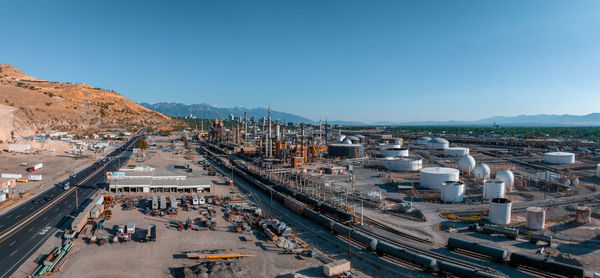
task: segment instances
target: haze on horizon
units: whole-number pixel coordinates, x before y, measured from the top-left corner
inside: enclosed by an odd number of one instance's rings
[[[156,102],[205,103],[221,107],[243,106],[248,108],[270,106],[277,110],[297,114],[314,120],[323,119],[370,122],[381,121],[420,121],[475,120],[497,115],[540,114],[583,114],[599,112],[600,86],[600,2],[596,1],[427,1],[123,1],[0,1],[0,16],[3,22],[3,41],[0,45],[0,63],[10,63],[32,76],[53,81],[79,82],[114,90],[137,102]]]

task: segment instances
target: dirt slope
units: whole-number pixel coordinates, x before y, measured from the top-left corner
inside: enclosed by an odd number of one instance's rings
[[[84,132],[101,129],[142,127],[141,126],[165,127],[170,125],[172,121],[169,117],[141,106],[117,93],[83,84],[79,84],[52,82],[30,77],[14,66],[4,64],[0,66],[0,140],[14,139],[25,136],[54,131]]]

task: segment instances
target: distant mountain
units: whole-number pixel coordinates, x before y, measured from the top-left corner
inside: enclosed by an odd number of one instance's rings
[[[221,119],[225,119],[231,114],[237,117],[243,117],[245,112],[247,112],[248,119],[254,116],[257,120],[268,115],[268,108],[254,108],[248,109],[240,107],[226,108],[218,108],[205,103],[188,105],[179,103],[157,103],[153,104],[147,103],[140,103],[142,106],[169,116],[176,117],[186,117],[190,115],[198,118],[211,119],[216,118]],[[314,121],[294,114],[272,110],[271,111],[271,117],[273,121],[278,120],[282,122],[308,123],[312,123]]]
[[[530,115],[521,115],[509,117],[505,116],[496,116],[484,119],[473,121],[456,121],[436,122],[432,121],[420,122],[402,122],[396,123],[384,122],[374,123],[374,125],[425,125],[423,126],[432,125],[455,126],[459,125],[474,126],[489,126],[493,125],[523,127],[529,126],[544,127],[559,127],[582,126],[600,126],[600,113],[592,113],[585,115],[570,115],[566,114],[560,115],[550,115],[546,114]]]

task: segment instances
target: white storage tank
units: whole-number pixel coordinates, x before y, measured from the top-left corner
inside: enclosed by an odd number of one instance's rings
[[[475,168],[474,171],[475,178],[480,181],[484,181],[489,179],[490,177],[490,169],[488,165],[486,164],[481,164]]]
[[[443,183],[441,191],[441,200],[445,202],[463,202],[465,188],[464,183],[460,182],[448,181],[450,182],[447,182]]]
[[[596,175],[598,177],[600,177],[600,164],[597,164],[597,168]]]
[[[419,171],[422,167],[422,159],[418,157],[387,157],[384,162],[384,167],[389,170],[396,171]]]
[[[495,180],[489,180],[484,182],[483,187],[483,199],[488,200],[496,198],[504,198],[505,194],[505,184],[503,181]]]
[[[469,154],[469,148],[463,147],[449,147],[445,149],[444,150],[444,154],[445,156],[454,157],[461,157]]]
[[[544,154],[544,162],[552,164],[571,164],[575,163],[575,155],[574,153],[564,152],[549,152]]]
[[[340,143],[342,143],[346,138],[346,136],[344,135],[340,135],[342,134],[336,136],[336,141]]]
[[[489,215],[488,220],[494,224],[505,225],[509,224],[511,219],[511,215],[512,201],[508,199],[504,198],[496,198],[491,200],[489,204]]]
[[[403,149],[401,144],[380,144],[379,147],[380,152],[381,150],[381,155],[385,157],[404,156],[408,156],[408,149],[404,148]]]
[[[544,229],[545,225],[545,221],[546,213],[545,209],[540,207],[528,207],[526,211],[526,228],[532,230],[539,230]]]
[[[428,142],[432,140],[432,138],[428,137],[420,137],[416,140],[416,144],[419,145],[427,145]]]
[[[458,168],[464,173],[470,173],[475,169],[476,165],[475,159],[470,155],[465,155],[460,158],[458,162]]]
[[[514,174],[509,170],[500,170],[496,175],[495,179],[498,180],[502,181],[505,183],[505,187],[508,189],[509,189],[513,188],[515,177],[514,179]]]
[[[440,167],[432,167],[430,168],[425,168],[420,171],[420,186],[425,188],[434,189],[438,189],[438,190],[442,188],[442,184],[449,181],[459,181],[459,169]]]
[[[427,142],[427,149],[432,150],[441,150],[445,149],[449,147],[449,141],[445,139],[441,138],[434,138]]]

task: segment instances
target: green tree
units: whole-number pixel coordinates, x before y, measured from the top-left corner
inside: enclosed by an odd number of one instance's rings
[[[143,150],[147,149],[148,145],[145,139],[141,138],[136,142],[136,148],[142,149]]]

